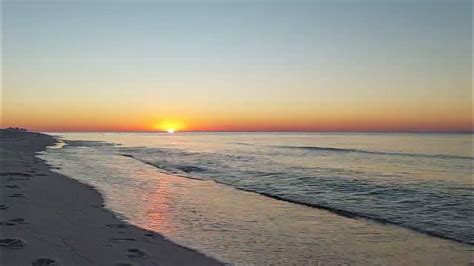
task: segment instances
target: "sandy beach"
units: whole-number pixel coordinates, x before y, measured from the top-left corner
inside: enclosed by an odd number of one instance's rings
[[[51,171],[49,166],[43,161],[35,157],[36,153],[55,143],[55,139],[47,135],[36,133],[2,131],[0,135],[0,147],[1,165],[0,180],[2,200],[0,204],[1,229],[0,242],[0,265],[7,265],[191,265],[220,265],[218,261],[194,251],[177,245],[165,239],[161,235],[124,223],[103,207],[103,200],[100,194],[93,188]]]

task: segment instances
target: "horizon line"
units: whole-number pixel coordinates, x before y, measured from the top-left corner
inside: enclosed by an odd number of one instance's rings
[[[183,133],[467,133],[474,134],[474,129],[471,130],[455,130],[451,131],[447,130],[443,131],[444,130],[177,130],[172,134]],[[68,133],[163,133],[170,134],[163,130],[40,130],[23,128],[30,132],[45,132]],[[0,130],[6,130],[10,128],[15,128],[15,127],[6,127],[7,128],[0,128]],[[16,127],[17,129],[22,127]]]
[[[324,131],[304,130],[191,130],[185,130],[181,131],[176,131],[172,134],[187,133],[432,133],[461,134],[473,134],[474,130],[468,131],[434,131],[436,130],[428,131],[415,130],[413,131],[408,130],[402,131],[378,130],[366,131],[368,130],[357,130],[353,131],[347,130],[339,130],[341,131],[333,130]],[[53,130],[51,131],[31,131],[34,132],[43,132],[66,133],[155,133],[170,134],[163,130],[127,130],[123,131],[119,130],[106,130],[102,131],[77,130],[67,130],[63,131],[59,130]]]

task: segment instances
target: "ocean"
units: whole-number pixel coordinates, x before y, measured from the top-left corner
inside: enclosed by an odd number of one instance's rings
[[[375,259],[384,264],[392,257],[400,258],[407,254],[408,262],[423,261],[413,252],[424,248],[433,250],[446,249],[464,254],[471,252],[474,241],[474,203],[472,134],[410,133],[181,133],[172,134],[154,133],[48,133],[61,139],[61,144],[50,148],[38,156],[55,167],[55,171],[93,186],[101,192],[109,209],[128,222],[157,232],[177,243],[200,251],[225,261],[238,264],[276,264],[317,262],[338,264],[371,262]]]

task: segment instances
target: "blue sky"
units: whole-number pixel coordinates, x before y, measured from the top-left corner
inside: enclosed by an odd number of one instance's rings
[[[3,64],[4,84],[3,93],[5,118],[28,124],[26,116],[39,113],[50,117],[59,108],[67,114],[56,123],[89,117],[79,113],[83,108],[112,120],[114,112],[136,116],[143,120],[171,117],[188,117],[197,121],[216,119],[222,123],[226,115],[242,121],[249,118],[283,121],[304,117],[308,124],[318,123],[323,116],[341,120],[341,124],[348,119],[338,118],[337,113],[365,117],[389,107],[388,117],[392,118],[397,110],[403,110],[400,119],[415,121],[417,116],[432,119],[443,110],[445,121],[461,116],[467,121],[471,115],[466,111],[471,103],[472,5],[469,1],[202,1],[109,1],[3,1]],[[18,104],[28,105],[30,109],[18,111]]]

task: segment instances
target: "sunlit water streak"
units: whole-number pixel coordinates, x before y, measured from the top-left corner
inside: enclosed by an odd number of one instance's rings
[[[107,134],[64,134],[66,145],[59,149],[51,149],[43,155],[51,164],[61,167],[58,171],[97,187],[106,196],[108,207],[133,223],[159,232],[176,241],[227,261],[242,263],[328,262],[339,263],[363,263],[376,260],[387,263],[405,253],[406,262],[426,262],[442,253],[444,257],[465,262],[469,260],[470,247],[413,233],[405,229],[345,218],[313,208],[293,204],[234,189],[232,187],[260,193],[286,200],[323,208],[351,217],[365,217],[465,243],[473,243],[473,204],[471,135],[413,134],[180,134],[173,135],[105,133]]]

